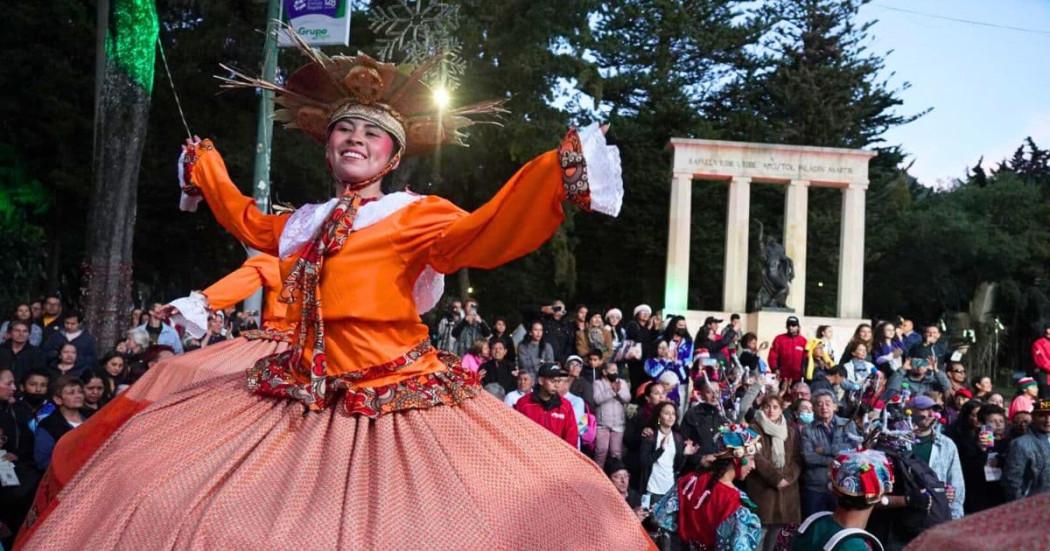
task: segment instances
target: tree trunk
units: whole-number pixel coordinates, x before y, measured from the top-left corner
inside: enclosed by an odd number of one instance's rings
[[[85,267],[84,318],[101,351],[111,349],[116,343],[131,302],[133,235],[136,220],[137,188],[141,156],[146,135],[153,78],[154,49],[158,31],[155,7],[151,0],[114,0],[109,10],[100,2],[99,32],[105,32],[104,41],[105,54],[95,75],[102,80],[97,86],[94,138],[94,192],[91,199],[87,237],[88,258]]]

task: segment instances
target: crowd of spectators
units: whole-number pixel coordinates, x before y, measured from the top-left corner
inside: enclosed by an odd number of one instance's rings
[[[866,444],[886,453],[899,475],[894,490],[876,504],[866,527],[889,549],[900,549],[928,527],[1050,489],[1050,399],[1050,350],[1050,324],[1032,347],[1032,376],[1016,380],[1017,395],[1009,401],[995,391],[989,376],[969,377],[964,350],[952,350],[937,324],[917,328],[911,319],[885,320],[858,326],[840,354],[832,346],[832,327],[818,325],[809,336],[799,318],[789,315],[784,332],[766,343],[743,331],[737,314],[726,321],[709,316],[694,335],[681,316],[656,317],[647,305],[636,306],[629,320],[616,307],[600,312],[582,305],[569,310],[562,301],[522,311],[522,324],[511,330],[505,318],[494,318],[491,330],[480,315],[476,301],[452,302],[433,330],[434,343],[449,350],[468,350],[479,357],[463,365],[476,372],[486,390],[592,458],[607,474],[659,545],[674,548],[683,544],[653,516],[654,507],[674,491],[681,475],[709,468],[718,449],[716,435],[728,423],[747,423],[762,436],[753,471],[740,486],[752,500],[763,527],[762,549],[787,549],[801,522],[814,513],[836,510],[840,500],[829,484],[829,470],[840,453]],[[882,438],[867,441],[875,424],[884,428]]]
[[[474,372],[486,390],[595,460],[660,545],[674,547],[682,543],[651,516],[656,505],[675,492],[679,477],[712,466],[718,447],[715,434],[727,423],[749,424],[760,436],[762,445],[750,475],[740,484],[753,501],[763,527],[762,549],[785,548],[801,521],[815,512],[835,510],[837,497],[829,488],[829,468],[839,452],[859,446],[871,421],[892,411],[907,430],[907,445],[886,451],[911,483],[898,485],[876,508],[867,527],[890,549],[899,549],[929,526],[1050,489],[1050,396],[1050,324],[1032,347],[1032,373],[1016,382],[1017,394],[1009,401],[996,392],[989,377],[969,377],[963,355],[949,348],[937,325],[926,325],[919,334],[909,319],[860,325],[840,354],[833,349],[831,327],[819,326],[808,337],[800,318],[788,317],[785,331],[767,343],[744,331],[738,314],[725,321],[710,316],[694,334],[681,316],[659,316],[647,305],[636,306],[628,319],[617,307],[597,311],[581,305],[569,310],[561,300],[521,311],[521,323],[512,328],[505,317],[483,318],[476,300],[452,301],[431,329],[433,345],[461,356],[464,368]],[[129,312],[125,337],[111,350],[99,350],[81,315],[53,295],[39,301],[16,306],[0,329],[0,540],[6,545],[24,517],[56,442],[166,357],[215,344],[256,326],[250,315],[231,311],[212,315],[203,339],[188,338],[168,322],[163,305]]]
[[[4,316],[5,321],[0,326],[0,549],[9,547],[31,504],[38,483],[49,464],[55,443],[146,373],[151,366],[169,356],[218,343],[255,326],[251,316],[231,311],[211,316],[207,333],[200,339],[185,337],[168,322],[164,306],[156,303],[148,310],[136,309],[128,313],[124,338],[111,350],[100,350],[95,338],[87,331],[81,314],[65,305],[58,295],[50,295],[38,301],[18,305]]]

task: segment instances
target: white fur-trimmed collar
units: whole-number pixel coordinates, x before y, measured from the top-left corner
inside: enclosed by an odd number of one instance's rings
[[[334,198],[324,203],[303,205],[293,213],[286,224],[279,241],[279,254],[281,259],[285,259],[297,253],[307,244],[313,240],[333,209],[338,199]],[[358,231],[371,226],[404,207],[423,198],[425,196],[407,192],[396,192],[384,196],[377,200],[369,202],[359,208],[352,230]]]
[[[279,241],[279,253],[281,260],[294,255],[315,238],[337,202],[336,197],[324,203],[304,205],[293,213],[286,224]],[[358,231],[375,224],[408,205],[421,199],[425,196],[407,192],[394,192],[360,207],[354,221],[352,229]],[[442,296],[444,288],[444,276],[427,264],[417,279],[413,289],[413,298],[417,311],[421,315],[434,307]]]

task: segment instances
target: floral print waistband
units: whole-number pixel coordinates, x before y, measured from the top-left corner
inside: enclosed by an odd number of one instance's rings
[[[409,409],[423,409],[439,405],[453,405],[475,396],[480,388],[475,374],[463,369],[457,356],[441,351],[437,351],[437,357],[445,366],[445,370],[406,378],[395,383],[372,388],[361,387],[356,383],[390,375],[414,363],[427,354],[435,350],[429,341],[422,341],[401,356],[388,362],[362,370],[337,376],[326,377],[325,386],[331,391],[326,393],[325,407],[331,407],[342,401],[347,413],[375,418],[382,414]],[[297,394],[301,388],[295,381],[295,377],[283,367],[289,358],[282,358],[295,352],[290,350],[260,360],[247,373],[248,387],[251,391],[267,396],[306,401]]]

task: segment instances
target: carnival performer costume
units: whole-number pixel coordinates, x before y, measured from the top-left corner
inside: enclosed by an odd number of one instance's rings
[[[706,551],[746,551],[758,549],[762,534],[761,522],[756,512],[757,506],[739,489],[721,481],[717,476],[719,460],[731,462],[738,480],[744,478],[753,467],[754,456],[761,447],[760,435],[754,430],[741,425],[730,424],[721,426],[715,438],[719,449],[714,472],[693,472],[679,479],[677,488],[678,506],[678,533],[683,542],[691,549]]]
[[[441,275],[466,267],[493,268],[537,249],[560,225],[565,198],[588,210],[617,214],[622,197],[618,152],[606,144],[599,128],[570,132],[559,148],[528,162],[485,206],[470,214],[439,197],[395,193],[367,203],[358,191],[395,169],[400,158],[442,143],[459,143],[472,117],[498,110],[496,101],[446,111],[431,109],[431,95],[421,80],[432,63],[408,72],[362,55],[329,57],[298,42],[311,61],[290,76],[284,86],[236,75],[231,84],[276,90],[280,119],[323,142],[334,124],[345,120],[366,121],[393,137],[397,150],[384,169],[364,182],[350,182],[338,198],[282,215],[264,215],[232,184],[216,147],[208,140],[186,148],[183,170],[187,192],[202,194],[222,226],[247,245],[279,257],[283,284],[280,295],[295,326],[289,348],[259,358],[247,353],[228,360],[247,372],[210,378],[160,400],[125,422],[63,489],[23,542],[24,549],[259,549],[544,549],[646,549],[652,545],[626,503],[599,469],[576,450],[484,392],[455,357],[433,350],[418,314],[440,296]]]

